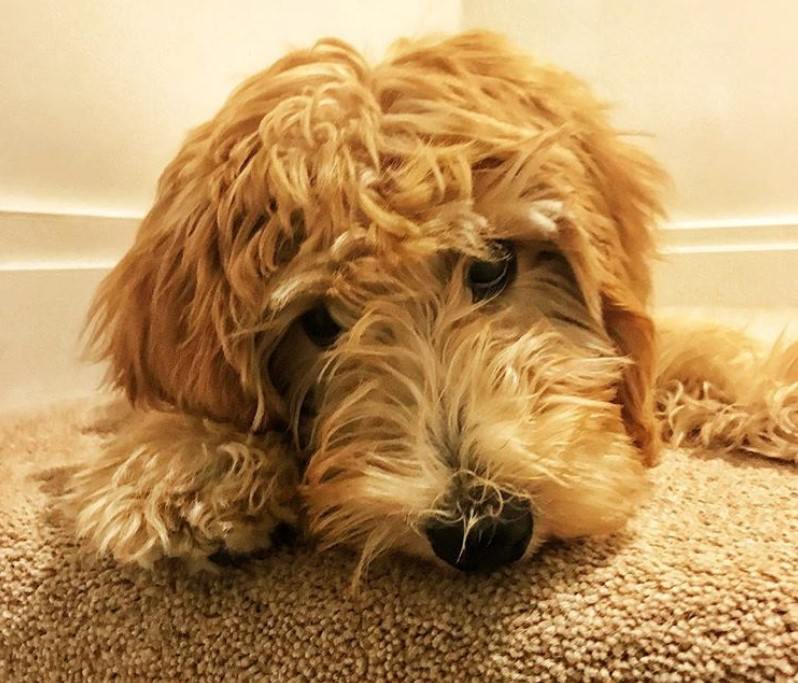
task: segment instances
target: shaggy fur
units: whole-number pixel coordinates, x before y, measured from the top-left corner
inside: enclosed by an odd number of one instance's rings
[[[72,483],[78,533],[120,560],[148,564],[165,555],[202,559],[223,549],[237,554],[269,546],[269,531],[280,521],[299,523],[324,547],[345,543],[361,552],[361,570],[374,556],[393,549],[432,558],[422,527],[429,520],[467,514],[466,526],[500,512],[508,496],[530,502],[536,522],[527,557],[546,540],[612,532],[633,514],[647,488],[646,468],[656,462],[659,440],[656,411],[671,441],[713,448],[740,447],[772,457],[795,458],[798,399],[798,346],[763,359],[745,342],[718,330],[698,335],[661,328],[661,389],[655,405],[655,328],[647,312],[654,227],[660,216],[660,169],[609,126],[604,111],[581,82],[554,68],[538,65],[491,34],[471,33],[449,39],[399,43],[383,63],[371,67],[348,45],[331,39],[285,57],[241,86],[212,120],[193,131],[160,180],[155,204],[142,224],[134,246],[105,281],[91,311],[93,348],[135,410],[106,450]],[[493,259],[498,239],[515,245],[518,277],[500,296],[477,302],[465,282],[470,264]],[[299,320],[321,302],[344,331],[328,349],[312,343]]]

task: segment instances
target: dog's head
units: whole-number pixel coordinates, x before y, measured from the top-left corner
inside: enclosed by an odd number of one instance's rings
[[[325,544],[346,543],[362,550],[364,561],[387,548],[437,556],[463,569],[507,562],[532,552],[543,539],[605,532],[616,528],[635,509],[657,446],[652,407],[653,326],[645,311],[659,172],[650,160],[621,140],[583,84],[563,72],[534,64],[493,35],[473,33],[446,40],[399,44],[386,62],[370,68],[351,47],[331,39],[289,55],[242,85],[213,119],[194,131],[160,180],[157,200],[141,227],[135,245],[102,285],[93,310],[96,349],[111,362],[113,380],[139,406],[165,405],[257,430],[282,429],[293,441],[305,472],[300,492],[310,528]]]

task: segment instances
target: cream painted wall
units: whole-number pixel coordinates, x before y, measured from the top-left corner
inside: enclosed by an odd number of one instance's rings
[[[206,0],[69,0],[5,0],[0,29],[0,210],[141,215],[149,204],[158,173],[176,149],[187,128],[210,115],[234,85],[291,46],[305,45],[322,35],[341,35],[376,57],[395,36],[479,26],[501,30],[544,59],[558,63],[586,77],[603,97],[617,104],[616,119],[624,127],[651,132],[654,138],[645,141],[670,170],[676,182],[670,204],[674,220],[693,220],[798,215],[798,39],[798,2],[791,0],[734,1],[722,0],[643,2],[636,0],[371,0],[231,0],[223,4]]]
[[[139,216],[147,211],[160,171],[176,151],[188,128],[211,116],[234,86],[291,47],[306,46],[325,34],[343,37],[376,58],[395,37],[458,29],[461,7],[459,0],[287,0],[4,0],[0,6],[0,327],[0,408],[18,407],[92,393],[102,370],[79,362],[79,334],[91,294],[104,274],[129,244]]]
[[[616,105],[616,121],[625,128],[650,132],[655,137],[646,142],[671,173],[676,186],[669,203],[674,220],[733,219],[757,219],[788,214],[798,217],[798,2],[790,0],[463,0],[463,21],[465,27],[485,27],[502,31],[543,60],[560,64],[587,79],[601,96]]]
[[[451,0],[229,0],[3,0],[0,10],[0,334],[0,409],[91,393],[101,370],[78,363],[78,335],[93,288],[130,242],[138,220],[150,203],[158,174],[177,149],[187,129],[212,114],[233,86],[292,46],[306,45],[322,35],[340,35],[376,57],[394,37],[477,26],[503,30],[525,47],[586,77],[604,97],[617,104],[616,121],[630,128],[647,130],[656,137],[644,139],[676,178],[670,207],[679,229],[667,230],[664,242],[670,258],[656,268],[659,304],[778,310],[798,319],[798,161],[798,43],[792,35],[798,23],[798,3],[791,0]]]
[[[0,31],[0,210],[141,215],[147,210],[158,174],[177,148],[187,129],[211,115],[238,82],[271,62],[288,48],[307,45],[326,34],[345,38],[375,57],[397,36],[458,29],[461,8],[459,0],[406,0],[385,2],[361,0],[154,0],[3,0]]]

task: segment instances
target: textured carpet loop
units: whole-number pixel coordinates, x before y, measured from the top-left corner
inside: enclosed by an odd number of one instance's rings
[[[319,681],[674,681],[798,681],[798,467],[731,453],[718,458],[670,451],[655,472],[655,494],[625,532],[609,539],[553,544],[532,562],[488,576],[458,576],[405,558],[391,558],[375,565],[357,596],[348,589],[356,559],[345,553],[316,554],[307,547],[285,548],[264,559],[212,576],[192,574],[166,563],[150,573],[82,555],[66,521],[48,511],[49,492],[58,489],[60,474],[97,445],[101,436],[81,428],[85,406],[78,404],[0,424],[0,681]]]

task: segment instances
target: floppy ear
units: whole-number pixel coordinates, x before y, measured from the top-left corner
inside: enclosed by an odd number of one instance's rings
[[[338,75],[343,83],[355,74],[359,79],[366,67],[349,46],[328,39],[310,49],[294,52],[242,83],[211,121],[194,130],[160,179],[155,204],[142,223],[134,246],[102,284],[90,313],[91,340],[96,357],[110,362],[110,382],[125,390],[131,401],[146,406],[175,406],[184,411],[234,422],[240,428],[261,429],[272,416],[285,417],[286,409],[267,372],[268,358],[287,322],[291,296],[278,287],[285,271],[305,239],[304,222],[314,207],[309,195],[314,154],[299,154],[293,139],[309,145],[306,116],[311,109],[307,92]],[[330,180],[326,186],[337,197],[338,182]],[[341,200],[333,208],[343,215]],[[324,119],[321,128],[333,125]]]
[[[595,248],[584,235],[572,234],[571,239],[562,239],[563,249],[568,258],[586,303],[594,318],[600,320],[620,353],[631,362],[624,368],[621,384],[618,388],[618,400],[621,405],[623,419],[628,433],[641,452],[645,465],[656,465],[660,442],[657,423],[654,417],[655,347],[654,324],[639,296],[630,285],[628,277],[624,280],[602,271],[590,256],[595,257]],[[624,260],[620,251],[617,255],[603,257],[607,259]]]
[[[135,244],[101,284],[89,313],[90,346],[95,359],[109,362],[108,383],[125,391],[132,404],[144,407],[175,407],[190,413],[232,422],[243,429],[256,428],[266,420],[265,404],[271,408],[279,401],[259,363],[269,340],[262,330],[255,331],[264,297],[246,288],[267,278],[242,273],[246,240],[264,225],[244,224],[219,197],[225,195],[217,174],[225,172],[207,151],[211,123],[193,132],[175,160],[164,171],[159,184],[157,201],[139,228]]]
[[[658,425],[654,417],[655,349],[654,325],[650,317],[641,309],[635,309],[634,300],[615,291],[605,291],[602,296],[604,324],[620,351],[633,362],[624,370],[623,384],[619,387],[618,396],[622,406],[622,415],[629,434],[642,453],[645,464],[651,466],[657,463],[660,444]]]
[[[654,325],[647,308],[651,287],[650,269],[655,247],[654,238],[658,222],[664,214],[660,198],[666,179],[665,173],[649,156],[621,141],[616,134],[600,135],[595,152],[597,181],[606,200],[609,213],[617,227],[615,233],[616,242],[605,242],[599,234],[597,242],[612,245],[613,252],[606,253],[608,270],[601,284],[602,304],[605,327],[621,349],[634,363],[627,369],[619,394],[628,431],[641,450],[645,463],[651,466],[657,463],[661,442],[658,425],[654,417],[654,395],[656,376],[656,355]]]
[[[579,154],[583,155],[589,187],[583,187],[585,202],[576,207],[569,228],[563,235],[565,250],[571,254],[572,265],[589,305],[619,349],[631,362],[625,371],[618,395],[628,433],[640,449],[646,465],[656,464],[660,443],[657,424],[654,417],[655,345],[654,325],[646,309],[651,288],[650,265],[654,251],[654,231],[662,212],[659,197],[665,174],[646,154],[624,143],[601,119],[583,134]]]

